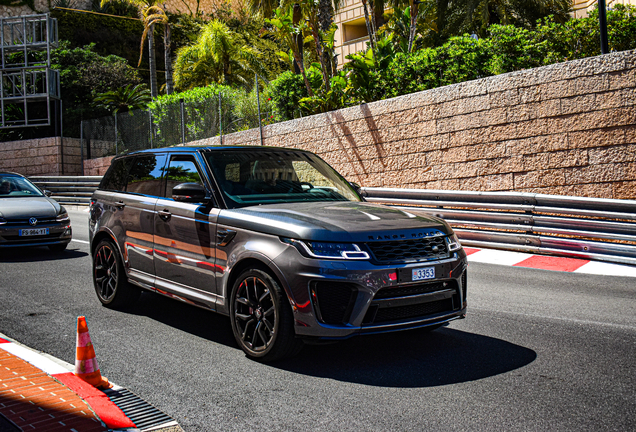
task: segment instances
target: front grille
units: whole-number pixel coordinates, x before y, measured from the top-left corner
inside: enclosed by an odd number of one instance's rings
[[[412,285],[404,286],[386,287],[379,290],[374,297],[374,300],[392,298],[413,296],[448,289],[456,289],[455,281],[449,281],[447,282],[435,282]]]
[[[47,235],[20,236],[18,235],[4,235],[1,237],[8,241],[18,241],[29,242],[35,240],[53,240],[57,239],[63,235],[63,232],[57,232],[55,233],[51,233]]]
[[[3,226],[23,226],[27,228],[34,228],[29,223],[29,218],[24,218],[22,219],[13,219],[7,220]],[[53,224],[57,222],[55,218],[50,219],[38,219],[35,227],[38,227],[42,225]]]
[[[398,321],[413,318],[423,317],[430,315],[453,311],[454,307],[452,298],[437,301],[405,306],[389,308],[379,308],[374,311],[370,310],[367,314],[372,313],[376,314],[373,318],[369,317],[365,317],[364,323],[368,323],[372,322],[375,324],[385,322]]]
[[[316,282],[312,287],[312,298],[318,313],[318,317],[320,321],[327,324],[336,325],[346,323],[349,319],[356,298],[357,292],[355,285],[349,283],[327,282]]]
[[[415,239],[396,241],[370,242],[366,244],[377,261],[385,263],[392,262],[429,260],[449,258],[449,254],[446,242],[445,237],[432,237],[430,238]]]

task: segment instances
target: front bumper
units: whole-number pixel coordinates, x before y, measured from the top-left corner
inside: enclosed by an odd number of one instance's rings
[[[448,259],[405,264],[377,265],[369,261],[319,260],[300,257],[294,249],[290,248],[275,259],[275,263],[287,277],[287,288],[295,319],[295,330],[297,335],[311,339],[343,339],[359,334],[381,333],[436,325],[465,317],[467,304],[466,299],[467,279],[466,274],[467,262],[464,250],[455,251]],[[425,267],[435,267],[435,278],[421,281],[411,281],[411,270]]]
[[[68,244],[72,238],[72,230],[70,222],[65,222],[56,224],[52,223],[38,225],[37,228],[47,228],[49,233],[45,235],[25,236],[20,236],[20,230],[33,228],[32,226],[26,225],[4,225],[0,226],[0,248],[22,247],[45,246],[60,244]]]

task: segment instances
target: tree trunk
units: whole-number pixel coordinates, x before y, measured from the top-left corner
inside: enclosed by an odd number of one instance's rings
[[[365,18],[365,22],[370,41],[370,44],[375,60],[376,56],[375,35],[373,29],[373,25],[371,24],[371,20],[369,15],[368,4],[368,0],[362,0],[362,2]]]
[[[329,72],[327,69],[328,65],[322,45],[322,40],[321,40],[318,28],[318,22],[312,22],[310,26],[311,31],[313,39],[315,44],[317,56],[320,61],[323,77],[323,82],[325,90],[328,91],[330,90],[330,79],[331,77]]]
[[[408,52],[411,53],[412,51],[413,44],[416,31],[416,27],[418,14],[419,5],[420,4],[416,1],[411,0],[411,17],[409,37],[408,48]]]
[[[173,94],[173,75],[171,57],[171,31],[170,26],[167,21],[164,25],[164,49],[165,67],[166,89],[166,94]]]
[[[304,50],[303,48],[304,44],[302,32],[298,32],[300,33],[296,37],[296,44],[298,48],[298,54],[300,58],[301,66],[304,62]],[[301,8],[299,4],[293,4],[293,14],[292,18],[294,27],[296,27],[300,22],[302,18],[302,12]],[[296,63],[295,69],[295,73],[301,73],[301,70],[304,76],[304,68],[300,68]]]
[[[299,53],[294,53],[295,61],[296,59],[296,64],[300,71],[303,77],[305,85],[307,89],[309,97],[310,96],[314,96],[314,94],[310,84],[309,84],[305,71],[302,60],[298,54]]]
[[[150,85],[151,95],[153,100],[158,96],[157,85],[156,66],[156,62],[154,46],[154,24],[151,24],[149,28],[148,39],[149,56],[150,78]]]

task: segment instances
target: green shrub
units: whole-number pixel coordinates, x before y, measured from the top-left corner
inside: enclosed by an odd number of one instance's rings
[[[425,48],[410,54],[398,53],[380,76],[381,86],[385,89],[387,98],[475,79],[487,76],[492,74],[487,68],[489,56],[489,45],[487,40],[476,40],[466,36],[452,38],[441,47],[433,48]]]
[[[186,141],[191,141],[218,135],[221,127],[226,134],[227,127],[232,125],[237,119],[234,113],[238,90],[215,84],[204,87],[198,87],[187,91],[159,96],[156,101],[149,104],[152,115],[156,136],[155,146],[163,146],[181,142],[181,117],[180,102],[183,98],[186,130]],[[219,117],[219,92],[221,96],[221,117]]]
[[[488,41],[490,52],[490,58],[487,62],[486,68],[493,74],[498,74],[541,66],[548,63],[550,58],[549,53],[549,43],[545,40],[541,40],[537,32],[509,25],[493,25],[489,27],[490,37]]]
[[[307,97],[308,95],[302,76],[289,71],[284,72],[271,82],[264,93],[265,99],[270,100],[273,105],[275,112],[274,116],[277,121],[283,121],[296,118],[300,115],[299,101],[303,98]]]

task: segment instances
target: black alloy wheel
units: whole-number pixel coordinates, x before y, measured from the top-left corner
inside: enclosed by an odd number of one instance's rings
[[[251,269],[242,273],[234,284],[231,296],[231,321],[233,333],[238,344],[249,357],[264,361],[272,361],[297,354],[302,346],[302,341],[295,338],[292,313],[285,294],[276,281],[267,273],[258,269]]]
[[[103,240],[98,244],[93,257],[93,275],[94,285],[98,298],[103,305],[110,307],[119,307],[132,304],[139,298],[140,293],[139,289],[130,285],[127,280],[121,259],[114,244],[108,240]]]

